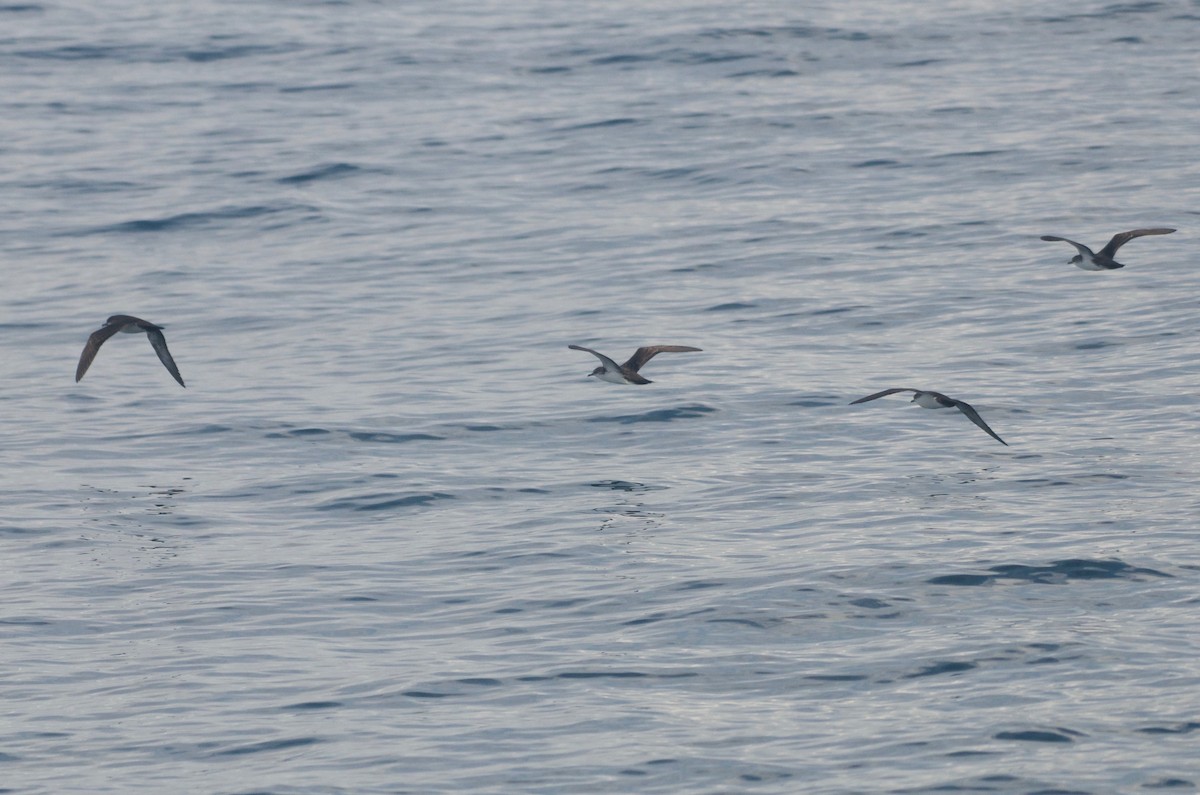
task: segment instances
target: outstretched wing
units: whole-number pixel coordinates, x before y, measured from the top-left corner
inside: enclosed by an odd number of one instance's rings
[[[178,369],[167,347],[164,335],[156,326],[146,329],[151,344],[160,360],[173,377],[181,386],[186,387]]]
[[[1116,251],[1123,245],[1133,238],[1150,235],[1162,235],[1172,233],[1176,229],[1166,228],[1148,228],[1146,229],[1140,229],[1123,232],[1113,236],[1112,238],[1101,251],[1100,255],[1111,258],[1115,256]]]
[[[992,437],[1003,444],[1007,446],[1009,445],[1002,439],[988,426],[973,407],[962,401],[958,400],[954,400],[954,405],[969,419]]]
[[[91,334],[86,343],[77,366],[75,381],[79,382],[90,366],[103,343],[121,330],[121,324],[107,324]]]
[[[613,372],[620,372],[620,367],[612,359],[592,349],[576,345],[568,345],[569,349],[585,351],[597,357],[605,367]]]
[[[646,346],[638,348],[633,355],[623,366],[636,372],[652,358],[659,353],[668,352],[698,352],[702,350],[696,347],[672,345],[659,345],[657,346]]]
[[[912,392],[915,394],[918,390],[907,388],[890,388],[850,402],[850,405],[858,404],[874,400],[886,396],[900,392]]]
[[[1087,257],[1095,256],[1089,247],[1066,238],[1049,235],[1043,235],[1040,239],[1044,241],[1060,241],[1068,243],[1076,248],[1080,255]]]

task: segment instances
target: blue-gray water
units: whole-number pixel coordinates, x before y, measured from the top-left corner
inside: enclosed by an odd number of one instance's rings
[[[0,791],[14,793],[556,793],[1195,792],[1200,784],[1199,558],[1200,265],[1195,254],[1200,165],[1197,3],[896,2],[892,3],[530,2],[33,2],[0,4],[0,413]],[[86,335],[118,311],[161,323],[188,387],[177,386],[141,337],[109,341],[81,383],[71,380]],[[662,354],[644,369],[653,385],[623,388],[586,377],[597,362],[571,342],[624,358],[642,343],[697,345],[703,353]],[[1180,229],[1121,249],[1125,270],[1090,274],[1067,264],[1072,247],[1037,239],[1055,233],[1100,247],[1113,233],[1145,225]],[[889,386],[932,388],[971,402],[1011,447],[1000,446],[955,411],[923,411],[900,396],[851,407],[848,401]]]

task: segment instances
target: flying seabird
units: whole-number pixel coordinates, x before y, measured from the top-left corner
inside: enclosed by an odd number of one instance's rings
[[[585,351],[597,357],[603,363],[588,374],[606,381],[619,384],[648,384],[652,382],[638,374],[639,369],[658,353],[669,352],[698,352],[702,349],[687,346],[669,345],[648,346],[640,347],[628,361],[619,365],[612,359],[592,349],[576,345],[569,345],[569,349]]]
[[[126,315],[116,315],[108,318],[102,327],[90,335],[81,355],[76,372],[76,382],[80,381],[88,369],[103,343],[118,332],[131,333],[146,333],[159,359],[177,382],[185,387],[182,377],[169,351],[162,331],[163,327],[138,318]]]
[[[850,405],[859,404],[899,392],[913,392],[914,396],[911,402],[917,403],[921,407],[930,409],[949,408],[953,407],[958,409],[970,420],[996,440],[1008,446],[984,421],[973,407],[966,402],[954,399],[938,392],[905,388],[890,388],[853,401]]]
[[[1064,241],[1075,247],[1079,253],[1068,261],[1081,269],[1095,271],[1117,269],[1124,267],[1122,263],[1116,262],[1114,258],[1118,249],[1133,238],[1150,235],[1164,235],[1177,231],[1171,228],[1148,228],[1128,231],[1114,235],[1104,248],[1096,253],[1086,246],[1066,238],[1044,234],[1040,239],[1044,241]]]

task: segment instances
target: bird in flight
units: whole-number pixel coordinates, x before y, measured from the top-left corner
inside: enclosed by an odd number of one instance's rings
[[[948,408],[956,408],[975,424],[996,440],[1008,446],[984,421],[973,407],[966,402],[954,399],[938,392],[903,388],[890,388],[853,401],[850,405],[862,403],[900,392],[910,392],[915,393],[911,401],[922,407],[931,409]]]
[[[640,375],[638,371],[655,355],[666,352],[698,352],[702,349],[687,346],[669,345],[646,346],[638,348],[631,358],[623,364],[618,364],[608,357],[592,349],[576,345],[569,345],[569,349],[585,351],[595,356],[601,361],[601,365],[588,374],[612,383],[623,384],[648,384],[652,382]]]
[[[1044,241],[1059,241],[1066,242],[1075,247],[1078,252],[1069,262],[1082,269],[1094,271],[1118,269],[1124,267],[1123,263],[1116,262],[1114,258],[1118,249],[1133,238],[1150,235],[1164,235],[1177,231],[1171,228],[1145,228],[1115,234],[1100,252],[1094,252],[1087,246],[1059,236],[1043,235],[1040,239]]]
[[[169,351],[162,331],[163,327],[138,318],[126,315],[116,315],[108,318],[102,327],[90,335],[80,357],[76,373],[76,382],[80,381],[90,366],[101,346],[111,337],[119,332],[130,333],[145,333],[160,360],[173,377],[182,386],[186,386]]]

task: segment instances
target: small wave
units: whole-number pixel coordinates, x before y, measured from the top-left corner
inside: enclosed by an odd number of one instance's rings
[[[732,79],[763,78],[783,78],[799,76],[801,73],[795,70],[786,68],[778,69],[755,69],[732,73],[728,76]]]
[[[334,701],[310,701],[308,702],[301,702],[294,704],[286,705],[280,709],[291,711],[305,711],[340,708],[344,706],[344,702]]]
[[[298,428],[280,432],[272,432],[265,434],[265,438],[270,439],[289,438],[305,438],[314,436],[329,435],[332,431],[322,428]]]
[[[429,440],[433,441],[442,440],[444,437],[423,433],[416,433],[402,434],[378,432],[349,432],[349,437],[358,441],[396,444],[414,441]]]
[[[330,437],[335,436],[348,438],[362,442],[396,444],[418,441],[440,441],[446,437],[422,432],[398,433],[378,431],[352,431],[319,427],[302,427],[286,426],[281,430],[271,430],[264,434],[264,438],[273,439],[282,439],[286,438],[305,439],[316,437]],[[214,426],[215,431],[229,430],[221,426]]]
[[[283,86],[278,89],[279,93],[284,94],[316,92],[333,91],[340,91],[354,88],[356,84],[352,83],[319,83],[315,84],[290,86]]]
[[[1058,23],[1083,19],[1098,19],[1113,18],[1123,15],[1155,12],[1165,9],[1164,3],[1148,0],[1145,2],[1125,3],[1110,5],[1098,11],[1089,11],[1043,18],[1042,22],[1053,23]]]
[[[673,167],[675,168],[653,169],[645,171],[647,177],[654,179],[675,179],[692,176],[700,172],[700,169],[691,167]]]
[[[668,62],[697,65],[725,63],[744,60],[756,57],[756,54],[750,53],[726,52],[721,53],[682,51],[676,51],[667,58]]]
[[[228,46],[181,50],[174,54],[178,57],[191,62],[202,63],[263,55],[286,54],[300,49],[300,45],[296,44],[286,45],[267,45],[239,44]]]
[[[869,308],[866,304],[862,304],[849,305],[827,308],[813,310],[807,314],[812,317],[827,315],[841,314]]]
[[[899,161],[892,159],[873,159],[853,164],[852,168],[868,168],[891,167],[907,167]]]
[[[1137,729],[1139,732],[1151,734],[1189,734],[1200,729],[1200,722],[1190,721],[1169,726],[1153,726]]]
[[[704,37],[722,39],[749,37],[759,39],[788,38],[817,39],[860,41],[872,40],[872,36],[865,32],[833,28],[827,28],[805,25],[782,25],[757,28],[715,28],[704,31],[699,35]]]
[[[741,618],[715,618],[713,619],[707,619],[705,623],[714,624],[731,624],[741,626],[745,626],[756,629],[764,629],[768,626],[762,622],[751,619]]]
[[[622,126],[638,124],[640,120],[629,117],[618,117],[594,122],[590,122],[559,128],[559,131],[576,131],[581,130]]]
[[[633,492],[641,492],[664,489],[667,487],[650,485],[638,482],[632,482],[620,480],[605,480],[590,483],[586,485],[596,488],[604,488],[618,491]]]
[[[124,61],[129,60],[143,60],[129,57],[138,49],[124,46],[76,45],[69,45],[55,48],[17,51],[16,55],[23,58],[53,60],[73,61],[111,59]]]
[[[987,157],[996,155],[1007,154],[1007,150],[972,150],[966,151],[951,152],[936,155],[931,159],[949,159],[964,158]]]
[[[917,678],[947,674],[960,673],[974,669],[978,667],[977,663],[969,662],[940,661],[925,666],[919,670],[906,676],[906,678]]]
[[[645,422],[669,422],[681,419],[691,419],[715,412],[716,409],[698,404],[673,408],[655,410],[638,414],[591,418],[589,422],[604,422],[626,424],[633,424]]]
[[[1075,737],[1083,736],[1080,732],[1060,728],[1054,731],[1044,730],[1002,731],[994,735],[994,739],[1032,742],[1055,743],[1073,743]]]
[[[929,583],[939,585],[968,586],[980,586],[992,582],[995,578],[989,575],[969,574],[957,574],[934,577],[926,581]]]
[[[50,188],[68,193],[90,194],[95,193],[127,193],[146,192],[146,186],[136,182],[125,180],[109,180],[89,179],[72,176],[63,178],[46,180],[32,180],[22,184],[22,187],[41,188]]]
[[[453,694],[447,693],[443,693],[431,691],[417,690],[407,690],[402,692],[402,695],[412,698],[432,699],[439,698],[444,698]]]
[[[502,684],[501,680],[487,677],[469,677],[456,680],[456,682],[462,684],[470,686],[489,687],[499,686]]]
[[[620,64],[624,64],[639,63],[656,60],[656,56],[651,55],[631,54],[620,54],[616,55],[606,56],[592,59],[591,64],[600,66]]]
[[[643,678],[681,678],[698,676],[699,674],[692,672],[673,674],[663,674],[655,675],[639,671],[627,670],[580,670],[576,671],[564,671],[556,674],[551,678],[564,679],[594,679],[611,678],[620,679]]]
[[[1067,559],[1040,566],[1017,564],[1006,564],[990,567],[991,574],[957,574],[940,576],[929,579],[928,583],[938,585],[979,586],[1002,580],[1014,580],[1042,584],[1061,584],[1073,580],[1124,579],[1139,580],[1149,577],[1168,578],[1173,575],[1147,568],[1135,567],[1118,560]]]
[[[166,63],[182,61],[201,63],[240,58],[291,53],[300,49],[302,45],[295,43],[276,45],[242,44],[196,48],[163,48],[144,45],[73,45],[18,51],[17,55],[24,58],[67,61],[110,60],[123,63]],[[0,5],[0,12],[5,8],[41,10],[40,6],[17,5],[5,7]]]
[[[311,745],[322,741],[317,737],[298,737],[294,738],[279,739],[249,744],[218,751],[213,755],[220,756],[235,756],[256,753],[284,750]]]
[[[370,494],[337,499],[318,506],[318,510],[329,511],[340,511],[345,510],[369,512],[428,505],[441,500],[450,500],[455,499],[454,495],[437,492],[432,493],[414,494],[399,497],[389,494]]]
[[[82,230],[76,233],[82,235],[119,233],[144,233],[174,231],[185,229],[211,227],[230,220],[238,220],[268,216],[299,210],[311,212],[315,212],[316,208],[304,205],[283,204],[279,205],[238,205],[205,212],[182,213],[160,218],[140,219]]]
[[[790,402],[786,405],[808,408],[819,408],[844,405],[847,402],[844,396],[818,395],[812,395],[810,396],[802,396],[797,399]]]
[[[632,670],[568,670],[556,674],[519,676],[509,681],[487,677],[471,677],[439,682],[428,683],[418,688],[402,691],[401,695],[411,698],[428,699],[440,699],[461,696],[484,687],[489,688],[508,686],[514,683],[538,683],[556,680],[627,679],[672,679],[693,677],[699,675],[693,672],[655,674]]]
[[[38,535],[44,535],[54,531],[48,529],[24,527],[15,525],[0,525],[0,537],[14,537]]]
[[[673,586],[672,590],[681,591],[688,591],[703,590],[722,587],[726,584],[720,581],[700,580],[693,580],[680,583]]]
[[[325,165],[276,180],[280,184],[290,185],[303,184],[319,180],[344,177],[362,171],[360,167],[347,163],[339,162]]]

